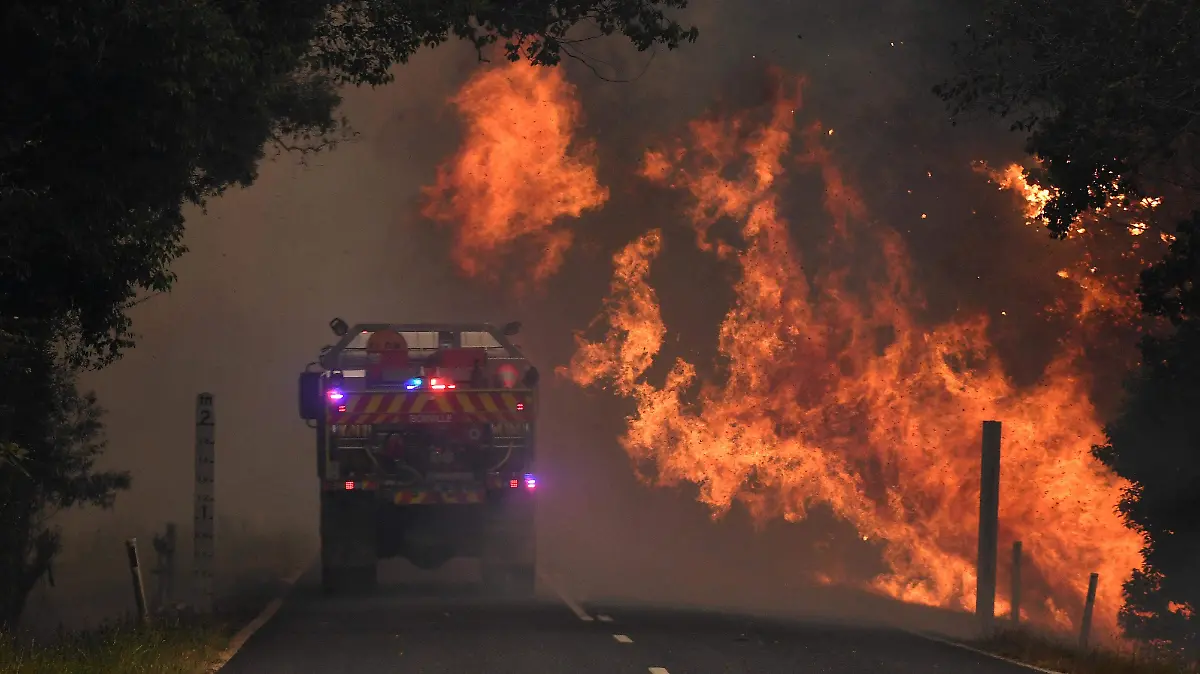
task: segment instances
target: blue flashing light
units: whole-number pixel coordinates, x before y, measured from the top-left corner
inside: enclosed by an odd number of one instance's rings
[[[415,390],[421,387],[424,383],[422,378],[418,377],[408,380],[405,384],[406,390]]]
[[[534,474],[524,474],[524,484],[527,490],[533,490],[536,488],[537,484]]]

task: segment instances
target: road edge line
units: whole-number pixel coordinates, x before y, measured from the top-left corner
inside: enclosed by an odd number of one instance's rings
[[[228,645],[214,661],[210,662],[204,671],[213,674],[223,669],[241,649],[249,639],[271,619],[279,611],[287,597],[301,576],[312,566],[310,562],[301,567],[289,577],[283,579],[284,586],[275,598],[271,600],[255,618],[240,629],[231,639]]]
[[[539,570],[538,574],[546,585],[551,588],[558,597],[571,611],[580,620],[586,622],[591,622],[595,619],[586,612],[580,604],[567,595],[556,578],[548,572]]]
[[[1001,661],[1043,674],[1066,674],[1066,673],[1041,667],[1009,658],[970,646],[964,643],[922,632],[906,629],[901,630],[906,633],[924,639],[945,645],[951,646]]]

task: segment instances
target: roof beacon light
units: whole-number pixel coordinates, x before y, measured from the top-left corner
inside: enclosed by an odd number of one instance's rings
[[[456,389],[456,384],[447,381],[443,379],[435,378],[431,378],[429,381],[430,388],[434,390]]]
[[[536,480],[534,474],[524,474],[524,485],[527,490],[532,491],[536,488]]]
[[[422,378],[416,377],[409,380],[405,382],[405,386],[406,390],[415,390],[420,388],[424,382]]]
[[[343,392],[339,389],[330,389],[327,393],[329,400],[333,402],[338,402],[343,400],[345,396]]]

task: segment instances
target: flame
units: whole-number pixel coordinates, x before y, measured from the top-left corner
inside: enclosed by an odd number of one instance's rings
[[[1143,197],[1132,201],[1122,194],[1115,194],[1100,207],[1081,214],[1068,230],[1067,240],[1076,247],[1077,259],[1070,268],[1060,270],[1057,275],[1075,285],[1081,299],[1074,307],[1074,317],[1081,321],[1108,320],[1129,325],[1139,318],[1140,310],[1136,295],[1137,272],[1146,266],[1150,259],[1161,257],[1173,236],[1162,231],[1157,240],[1143,236],[1149,228],[1148,217],[1163,203],[1159,197]],[[1057,190],[1039,185],[1028,170],[1015,162],[996,170],[981,160],[973,166],[1002,190],[1009,190],[1018,196],[1023,217],[1027,225],[1040,226],[1044,223],[1044,209]],[[1069,310],[1065,303],[1048,308],[1053,312],[1062,313]],[[1120,229],[1129,235],[1127,241],[1119,238]]]
[[[822,143],[828,136],[817,123],[797,132],[800,83],[783,79],[763,124],[748,111],[731,119],[704,119],[689,125],[688,142],[646,152],[642,176],[690,195],[696,245],[738,270],[734,302],[717,330],[720,369],[706,377],[695,364],[677,357],[659,384],[651,383],[650,368],[661,360],[665,326],[648,274],[666,244],[659,229],[642,235],[614,256],[615,272],[602,315],[608,332],[595,342],[577,335],[577,352],[563,372],[580,385],[607,387],[637,404],[620,441],[646,481],[660,485],[692,483],[717,518],[739,503],[759,521],[779,517],[795,522],[824,505],[880,547],[889,571],[868,582],[869,588],[905,601],[971,610],[974,606],[981,421],[1003,420],[1000,550],[1020,539],[1027,558],[1024,614],[1043,623],[1065,625],[1079,618],[1090,571],[1100,573],[1096,631],[1114,631],[1123,583],[1141,563],[1139,536],[1125,527],[1114,508],[1127,484],[1107,472],[1088,452],[1103,437],[1084,377],[1075,371],[1077,351],[1064,349],[1031,389],[1016,389],[989,343],[987,318],[982,315],[929,326],[918,319],[923,299],[910,283],[909,258],[897,232],[869,222],[864,204]],[[801,138],[800,164],[816,171],[825,187],[823,205],[833,226],[807,263],[778,207],[789,150]],[[739,225],[739,241],[714,239],[713,226],[719,219]],[[815,582],[855,582],[832,569],[821,569]],[[999,613],[1008,610],[1004,580],[1000,581]]]
[[[494,277],[522,242],[539,254],[531,266],[531,281],[542,282],[558,271],[573,240],[572,230],[556,225],[562,216],[580,217],[583,212],[602,206],[610,194],[598,181],[593,142],[577,142],[574,136],[581,122],[581,108],[574,96],[574,88],[557,68],[539,68],[520,62],[485,68],[473,76],[451,100],[465,121],[464,142],[456,154],[438,167],[435,185],[423,189],[426,201],[421,213],[434,220],[456,226],[453,260],[467,277]]]

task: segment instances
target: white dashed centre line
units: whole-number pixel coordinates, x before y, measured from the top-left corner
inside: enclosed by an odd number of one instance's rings
[[[670,674],[666,668],[658,667],[649,667],[649,674]]]
[[[603,614],[597,615],[598,621],[605,622],[613,622],[613,617]]]
[[[633,641],[629,636],[622,634],[614,634],[613,636],[616,641],[620,643],[632,643]]]

